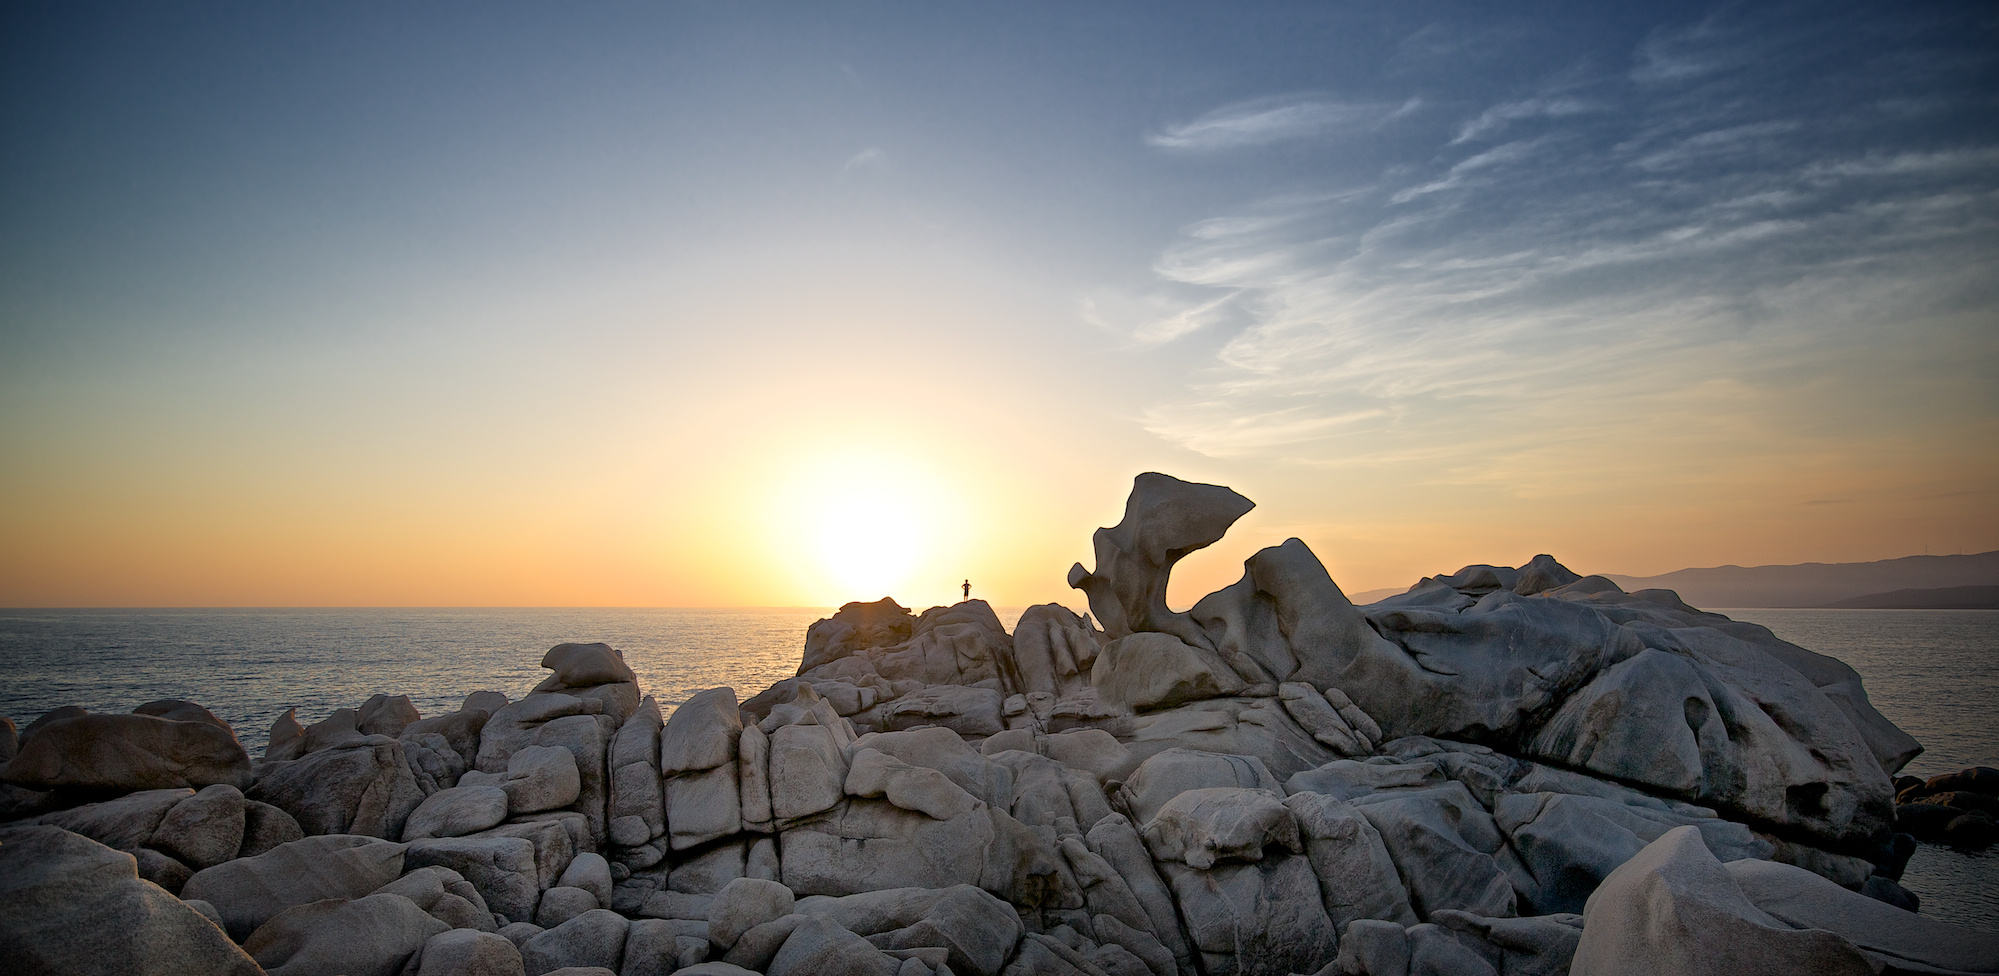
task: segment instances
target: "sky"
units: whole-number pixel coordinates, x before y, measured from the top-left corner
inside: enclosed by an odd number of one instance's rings
[[[1517,565],[1544,551],[1580,572],[1654,574],[1690,566],[1848,561],[1999,549],[1999,10],[1970,3],[520,4],[21,4],[0,17],[0,606],[827,605],[888,595],[917,608],[956,600],[962,579],[995,605],[1083,601],[1062,581],[1143,470],[1232,486],[1259,504],[1223,541],[1183,562],[1170,596],[1177,607],[1234,580],[1255,549],[1302,537],[1350,594],[1398,586],[1470,563]]]

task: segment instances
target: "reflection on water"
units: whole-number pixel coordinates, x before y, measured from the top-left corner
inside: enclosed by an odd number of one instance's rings
[[[796,672],[808,624],[829,612],[821,608],[694,609],[477,609],[0,610],[0,712],[23,724],[50,708],[76,703],[95,711],[124,712],[155,698],[183,698],[199,702],[235,726],[254,756],[261,753],[272,721],[292,706],[307,725],[339,707],[357,706],[373,693],[407,694],[427,716],[455,709],[466,693],[491,688],[517,699],[547,674],[538,664],[545,649],[562,641],[606,641],[623,650],[645,689],[668,710],[701,689],[728,684],[746,696]],[[1973,765],[1999,765],[1999,611],[1795,610],[1721,610],[1771,628],[1778,636],[1848,662],[1862,674],[1874,707],[1927,746],[1906,772],[1924,777]],[[1922,898],[1925,915],[1999,931],[1999,853],[1969,854],[1925,845],[1912,861],[1903,883]],[[1012,623],[1020,611],[1000,609],[1001,620]]]

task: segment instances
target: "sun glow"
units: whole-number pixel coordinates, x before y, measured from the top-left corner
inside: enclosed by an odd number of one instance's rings
[[[784,559],[794,585],[808,602],[835,606],[850,601],[893,597],[903,602],[940,601],[954,590],[961,575],[978,575],[966,566],[968,543],[962,494],[947,487],[929,465],[893,452],[875,451],[861,457],[842,451],[812,451],[807,462],[792,466],[785,484],[769,497],[770,551]]]
[[[856,599],[871,599],[890,594],[903,585],[923,553],[923,537],[910,500],[887,486],[852,485],[827,500],[818,516],[818,553],[822,570],[842,591],[854,594]]]

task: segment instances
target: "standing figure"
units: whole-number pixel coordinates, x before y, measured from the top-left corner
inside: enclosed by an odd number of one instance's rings
[[[969,600],[970,585],[968,578],[964,582],[962,587],[965,600]]]

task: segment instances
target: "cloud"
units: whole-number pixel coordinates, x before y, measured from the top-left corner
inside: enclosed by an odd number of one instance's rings
[[[1412,114],[1423,106],[1420,98],[1411,98],[1399,104],[1342,102],[1322,95],[1284,95],[1242,102],[1218,108],[1185,123],[1169,126],[1144,138],[1153,147],[1181,151],[1209,151],[1262,145],[1320,136],[1338,129],[1365,128]]]
[[[1999,258],[1999,140],[1943,109],[1940,125],[1921,131],[1874,107],[1883,100],[1927,103],[1958,85],[1947,75],[1873,78],[1870,98],[1849,97],[1855,67],[1789,35],[1758,49],[1753,31],[1723,19],[1652,34],[1636,47],[1630,72],[1568,78],[1561,93],[1498,103],[1427,145],[1412,145],[1368,179],[1342,172],[1343,188],[1292,192],[1188,223],[1151,268],[1180,303],[1123,333],[1158,342],[1205,330],[1216,350],[1141,414],[1146,428],[1169,443],[1215,457],[1262,457],[1306,466],[1448,464],[1465,480],[1534,478],[1528,457],[1552,465],[1550,438],[1678,437],[1661,425],[1696,423],[1711,431],[1740,428],[1743,404],[1791,401],[1777,390],[1841,388],[1899,404],[1920,395],[1922,375],[1888,375],[1877,363],[1920,344],[1905,331],[1999,302],[1988,271]],[[1215,148],[1297,137],[1335,125],[1296,99],[1229,106],[1152,139],[1167,148]],[[1987,332],[1937,341],[1980,357],[1999,362],[1999,337]],[[1535,133],[1467,156],[1459,147],[1532,119]],[[1856,402],[1850,393],[1816,407],[1834,413]],[[1839,51],[1847,36],[1831,30],[1823,44]]]
[[[1208,327],[1229,322],[1235,318],[1232,302],[1236,295],[1227,291],[1219,294],[1205,289],[1193,298],[1177,297],[1160,290],[1142,294],[1106,290],[1082,299],[1081,313],[1086,322],[1140,345],[1152,345],[1166,343]]]
[[[878,147],[868,147],[849,158],[842,167],[843,173],[862,168],[877,167],[887,164],[888,159],[887,154]]]
[[[1561,118],[1598,110],[1597,106],[1583,99],[1566,96],[1549,96],[1503,103],[1493,106],[1462,126],[1451,142],[1453,146],[1497,131],[1516,121],[1537,118]]]

